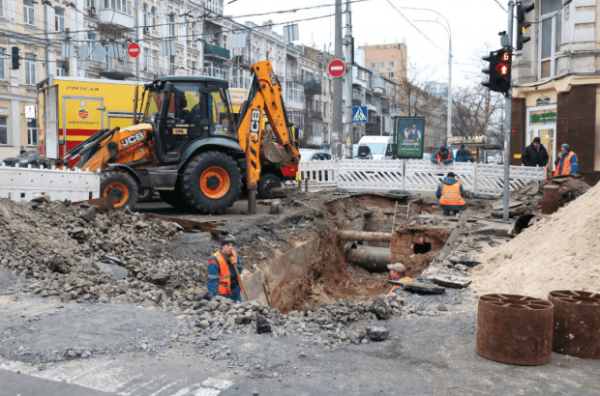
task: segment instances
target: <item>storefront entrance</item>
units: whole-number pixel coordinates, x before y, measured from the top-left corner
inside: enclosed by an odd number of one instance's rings
[[[533,107],[527,109],[527,132],[525,135],[525,146],[530,145],[535,137],[539,137],[542,143],[546,148],[550,158],[549,163],[554,171],[554,160],[556,157],[557,152],[556,141],[556,124],[557,112],[556,105],[548,105]]]

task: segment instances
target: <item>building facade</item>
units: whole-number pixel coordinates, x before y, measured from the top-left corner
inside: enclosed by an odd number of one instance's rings
[[[579,158],[579,172],[588,182],[595,183],[600,179],[600,20],[600,0],[585,0],[564,4],[559,0],[535,0],[535,9],[527,15],[527,19],[534,22],[524,35],[532,37],[522,51],[518,51],[513,61],[513,90],[512,121],[510,153],[511,164],[520,165],[522,151],[535,137],[539,137],[548,150],[552,164],[562,144],[568,143]]]
[[[361,46],[360,49],[364,50],[365,54],[365,67],[372,71],[387,77],[399,84],[406,80],[407,74],[407,46],[402,42],[401,44],[386,44]]]

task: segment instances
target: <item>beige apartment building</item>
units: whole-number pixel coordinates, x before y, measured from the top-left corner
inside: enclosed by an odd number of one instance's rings
[[[365,51],[365,64],[368,69],[391,79],[399,85],[406,79],[407,71],[407,48],[405,44],[401,43],[399,44],[385,44],[365,46],[358,47]]]

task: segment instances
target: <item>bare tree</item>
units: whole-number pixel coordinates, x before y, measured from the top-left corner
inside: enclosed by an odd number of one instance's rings
[[[442,100],[433,96],[426,91],[427,83],[432,80],[431,75],[427,69],[419,66],[412,62],[408,64],[407,76],[406,80],[401,81],[399,85],[399,99],[402,115],[412,117],[439,117],[443,108]]]
[[[485,87],[478,85],[467,86],[453,92],[453,103],[452,126],[453,135],[469,137],[467,136],[487,135],[487,141],[491,143],[502,140],[502,131],[503,103],[501,95],[497,95],[492,93]]]

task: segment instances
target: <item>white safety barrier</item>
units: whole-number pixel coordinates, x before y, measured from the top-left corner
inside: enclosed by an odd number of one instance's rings
[[[3,162],[0,166],[0,198],[7,198],[17,202],[27,201],[40,196],[46,196],[53,200],[63,200],[78,201],[98,198],[100,189],[100,174],[79,170],[43,169],[12,167],[4,166]]]
[[[429,161],[407,160],[337,160],[333,161],[320,161],[300,162],[299,166],[300,180],[309,179],[309,186],[334,186],[355,191],[378,191],[401,190],[420,193],[431,193],[435,192],[441,180],[445,178],[448,172],[455,173],[465,189],[477,194],[494,195],[502,195],[504,183],[504,166],[472,163],[455,163],[447,165],[435,164]],[[510,166],[510,191],[514,190],[534,181],[540,181],[545,179],[545,168]]]

